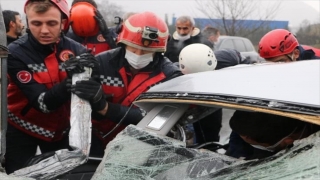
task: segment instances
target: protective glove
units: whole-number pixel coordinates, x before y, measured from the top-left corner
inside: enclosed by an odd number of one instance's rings
[[[91,106],[93,110],[99,111],[104,109],[107,103],[101,84],[97,82],[91,78],[92,79],[86,80],[78,81],[73,85],[71,87],[71,92],[77,95],[77,96],[90,102]]]
[[[99,78],[100,73],[99,72],[99,63],[91,53],[84,53],[79,56],[73,57],[75,56],[70,57],[68,60],[63,63],[63,67],[66,69],[68,77],[71,78],[72,78],[73,74],[77,73],[81,73],[85,71],[84,67],[87,67],[92,68],[92,77],[97,78],[95,79]]]
[[[104,37],[106,41],[110,47],[111,49],[116,48],[116,44],[110,32],[106,23],[106,22],[101,14],[98,10],[95,10],[95,14],[94,18],[95,18],[98,24],[98,25],[103,37]]]
[[[54,110],[61,106],[63,104],[68,100],[70,99],[71,93],[71,87],[72,81],[70,78],[66,78],[58,84],[54,85],[51,89],[46,92],[43,99],[43,103],[47,106],[48,110]]]

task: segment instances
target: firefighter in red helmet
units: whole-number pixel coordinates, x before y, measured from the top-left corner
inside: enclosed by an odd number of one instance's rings
[[[296,38],[290,31],[283,29],[276,29],[269,32],[262,37],[259,43],[259,53],[262,58],[265,58],[266,61],[277,62],[287,62],[301,60],[315,59],[319,59],[320,54],[316,54],[313,48],[312,48],[305,46],[301,46]]]
[[[122,30],[118,37],[118,48],[98,54],[96,58],[100,64],[100,77],[99,81],[93,80],[79,81],[71,87],[71,91],[86,100],[90,101],[93,111],[93,129],[94,135],[92,141],[91,155],[96,156],[102,156],[107,143],[114,138],[116,134],[122,130],[127,124],[137,124],[143,117],[143,111],[135,106],[131,107],[133,101],[142,93],[148,90],[148,88],[154,85],[181,75],[180,69],[162,54],[166,49],[167,40],[169,36],[168,28],[165,22],[152,12],[145,12],[135,14],[129,17],[123,24]]]
[[[11,53],[8,57],[8,75],[9,79],[8,88],[8,125],[6,139],[5,170],[9,174],[23,167],[30,158],[34,156],[38,146],[42,153],[64,149],[69,147],[68,137],[70,106],[70,92],[68,92],[67,81],[73,75],[67,73],[61,65],[72,55],[78,56],[87,50],[80,44],[66,37],[64,37],[62,31],[67,27],[69,14],[68,6],[66,0],[27,0],[24,9],[26,14],[27,20],[28,33],[9,45],[8,48]]]
[[[264,35],[261,39],[259,43],[259,53],[261,57],[270,62],[285,62],[283,63],[305,60],[320,59],[320,54],[316,54],[315,48],[300,45],[298,41],[294,35],[289,31],[285,29],[274,29]],[[256,153],[257,148],[252,146],[243,139],[242,139],[238,133],[232,131],[230,136],[229,147],[226,153],[226,155],[238,158],[240,157],[244,158],[249,159],[253,157],[252,155]],[[263,150],[266,152],[261,152],[260,156],[265,156],[267,151]]]
[[[72,2],[72,6],[70,10],[70,28],[67,36],[80,43],[84,45],[88,49],[90,49],[92,54],[95,55],[99,53],[116,47],[115,39],[113,38],[111,29],[109,30],[104,19],[99,11],[98,11],[96,2],[93,0],[75,0]]]

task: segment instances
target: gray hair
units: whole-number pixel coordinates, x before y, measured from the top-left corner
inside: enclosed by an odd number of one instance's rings
[[[216,35],[221,32],[216,28],[209,26],[208,26],[206,27],[202,30],[202,35],[207,38],[208,38],[213,35]]]
[[[195,26],[195,22],[194,18],[193,18],[190,16],[184,15],[186,16],[181,16],[178,18],[177,18],[176,22],[181,21],[179,22],[185,23],[186,22],[190,22],[192,26]]]

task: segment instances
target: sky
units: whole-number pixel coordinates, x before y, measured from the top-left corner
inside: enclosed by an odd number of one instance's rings
[[[129,12],[134,12],[151,11],[155,13],[164,18],[165,14],[168,14],[170,20],[174,14],[175,18],[184,15],[189,15],[195,17],[207,18],[204,14],[197,9],[197,5],[194,0],[109,0],[109,2],[116,4],[122,7],[124,11]],[[298,27],[303,20],[308,19],[312,23],[320,23],[320,0],[256,0],[261,2],[261,7],[258,7],[263,9],[268,4],[277,2],[282,1],[281,8],[273,20],[278,20],[289,21],[289,27]],[[23,7],[25,0],[0,0],[0,3],[3,9],[9,9],[17,11],[23,13]],[[103,2],[105,0],[95,0],[99,2]],[[72,0],[66,0],[71,4]],[[200,0],[205,1],[207,0]]]

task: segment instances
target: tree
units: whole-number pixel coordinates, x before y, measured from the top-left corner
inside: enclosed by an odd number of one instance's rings
[[[175,31],[175,25],[174,24],[170,24],[169,21],[168,14],[165,14],[165,23],[167,24],[170,35],[171,34],[172,36]],[[175,14],[171,15],[174,16],[174,15]]]
[[[106,23],[107,23],[108,27],[114,26],[114,17],[118,16],[121,17],[123,16],[125,12],[124,11],[122,7],[114,3],[110,3],[108,0],[104,0],[100,2],[96,2],[98,6],[98,10],[100,11],[102,15],[105,19]]]
[[[307,20],[302,21],[299,29],[295,34],[300,44],[309,45],[320,48],[320,37],[319,39],[320,34],[319,27],[320,29],[320,24],[311,24],[309,20],[305,19]]]
[[[223,34],[235,36],[235,35],[247,37],[249,35],[257,31],[267,27],[269,22],[266,20],[272,20],[276,14],[280,7],[282,1],[274,1],[275,3],[267,8],[261,5],[262,1],[254,0],[195,0],[197,4],[200,11],[210,19],[220,19],[220,21],[214,21],[215,27],[219,29]],[[250,22],[243,20],[253,19],[260,21]]]

